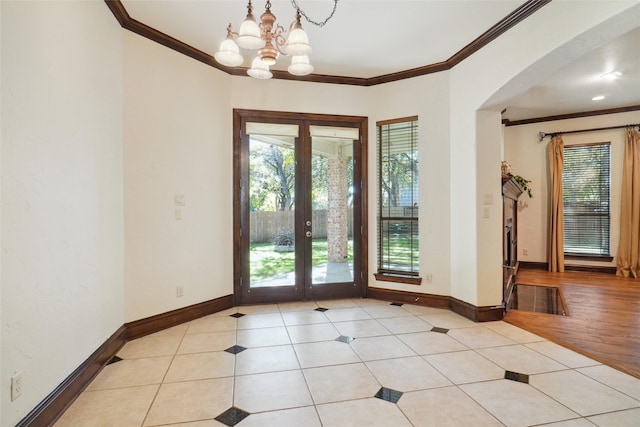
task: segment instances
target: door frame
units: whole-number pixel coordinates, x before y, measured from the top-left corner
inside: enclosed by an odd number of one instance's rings
[[[312,299],[322,299],[352,297],[366,297],[368,286],[368,194],[367,189],[368,167],[367,159],[368,117],[269,111],[259,110],[233,109],[233,255],[234,305]],[[257,295],[256,298],[243,296],[243,286],[248,286],[249,268],[249,257],[243,250],[243,239],[248,239],[248,235],[243,236],[243,229],[249,230],[249,212],[248,205],[249,191],[246,178],[242,176],[244,171],[248,171],[249,164],[248,153],[241,150],[248,137],[244,132],[246,122],[254,122],[298,124],[301,129],[309,125],[337,126],[359,128],[359,150],[354,150],[354,172],[361,177],[359,185],[354,185],[354,193],[359,203],[354,203],[354,226],[360,226],[360,239],[353,244],[359,246],[359,257],[354,260],[354,285],[351,290],[328,284],[312,289],[310,281],[305,280],[304,289],[298,289],[292,297],[291,292],[270,287],[269,295]],[[296,228],[304,226],[304,218],[297,216]],[[302,147],[303,152],[312,148],[310,142]],[[296,248],[296,258],[304,249]],[[296,266],[297,274],[301,274],[300,267]],[[296,175],[298,172],[298,165],[296,165]],[[300,203],[308,203],[305,199]]]

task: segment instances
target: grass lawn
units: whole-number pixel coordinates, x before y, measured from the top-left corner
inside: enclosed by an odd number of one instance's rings
[[[419,261],[418,256],[417,238],[413,240],[402,234],[392,234],[387,236],[387,247],[384,248],[384,256],[383,263],[387,266],[393,268],[397,268],[401,266],[417,265]],[[413,252],[410,245],[414,245]]]
[[[253,282],[279,275],[290,273],[294,271],[295,263],[295,252],[275,252],[273,243],[255,243],[250,245],[250,280]],[[319,265],[328,263],[327,252],[328,245],[326,239],[312,239],[312,265]],[[348,260],[353,261],[353,240],[348,240]]]
[[[293,272],[295,265],[295,252],[276,252],[273,243],[255,243],[250,245],[250,280],[253,282]],[[394,235],[388,241],[389,245],[386,249],[385,265],[390,267],[407,266],[412,262],[417,266],[418,260],[418,251],[411,252],[410,248],[411,244],[417,245],[417,239],[412,241],[405,236]],[[313,266],[327,264],[327,239],[312,239],[312,262]],[[353,262],[353,240],[348,240],[348,261]]]

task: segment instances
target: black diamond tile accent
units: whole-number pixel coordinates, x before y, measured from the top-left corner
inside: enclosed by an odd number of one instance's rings
[[[382,387],[376,394],[374,397],[393,403],[397,403],[403,394],[403,392],[384,387]]]
[[[403,305],[403,303],[397,302],[393,302],[389,305],[396,306],[398,306],[399,307]]]
[[[449,329],[445,328],[438,327],[434,327],[430,330],[433,332],[441,333],[446,334],[448,333]]]
[[[108,365],[122,361],[123,359],[115,355],[105,364]]]
[[[239,318],[245,316],[245,314],[241,313],[233,313],[235,314],[231,314],[230,317]]]
[[[251,414],[240,409],[235,407],[232,407],[227,410],[221,414],[214,419],[230,427],[232,427],[236,425],[246,418]]]
[[[247,348],[238,345],[234,345],[234,346],[228,348],[223,351],[225,351],[232,354],[237,354],[243,351],[247,350]]]
[[[355,338],[350,336],[344,336],[342,335],[337,338],[334,340],[348,344],[355,340]]]
[[[504,378],[510,380],[520,382],[527,384],[529,383],[529,375],[511,371],[506,370]]]
[[[314,310],[320,312],[325,312],[329,310],[330,309],[326,308],[319,307]]]

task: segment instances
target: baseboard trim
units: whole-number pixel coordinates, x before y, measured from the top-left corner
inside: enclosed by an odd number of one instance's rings
[[[393,290],[373,287],[368,287],[367,298],[378,299],[388,301],[406,303],[430,307],[449,309],[449,297],[445,296],[430,294],[425,294],[414,292]]]
[[[579,271],[596,273],[607,274],[616,274],[616,267],[594,266],[573,265],[569,265],[565,264],[565,271]],[[544,270],[548,270],[548,263],[544,262],[530,262],[520,261],[520,268],[527,269]]]
[[[502,306],[475,306],[471,304],[453,297],[450,297],[450,309],[458,314],[476,322],[485,322],[502,320],[504,314],[504,310]]]
[[[211,314],[234,307],[232,294],[219,298],[124,324],[52,392],[16,425],[16,427],[49,426],[55,422],[88,385],[91,381],[127,341],[157,332]],[[503,312],[501,307],[478,307],[452,297],[368,287],[368,297],[384,300],[408,303],[424,306],[449,309],[471,320],[478,322],[501,320]]]
[[[15,427],[32,427],[51,426],[64,412],[127,341],[157,332],[167,328],[233,307],[233,294],[219,298],[124,324],[52,392],[19,422]]]
[[[476,322],[481,322],[501,320],[504,314],[502,306],[488,306],[478,307],[450,296],[446,296],[403,291],[369,287],[368,290],[368,297],[378,299],[412,304],[429,307],[448,309],[467,318]]]
[[[522,269],[545,270],[546,272],[548,269],[548,263],[544,262],[519,261],[519,268]]]
[[[100,371],[103,367],[117,352],[126,343],[126,327],[123,325],[104,343],[53,391],[16,425],[16,427],[39,426],[50,426],[57,420]]]
[[[587,266],[569,265],[565,265],[565,271],[570,271],[587,272],[596,273],[616,275],[616,267],[609,267]]]
[[[132,340],[147,335],[208,315],[233,307],[233,295],[229,295],[171,311],[124,324],[127,333],[126,340]]]

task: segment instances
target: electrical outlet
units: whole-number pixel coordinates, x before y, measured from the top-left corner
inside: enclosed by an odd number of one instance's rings
[[[21,396],[23,391],[23,372],[19,372],[11,377],[11,401],[15,400]]]
[[[424,278],[426,284],[427,283],[432,283],[432,274],[426,274]]]
[[[526,249],[523,249],[523,254],[524,256],[528,256],[528,249],[524,248]]]
[[[176,291],[176,296],[179,297],[183,297],[184,293],[184,287],[182,286],[177,286]]]

